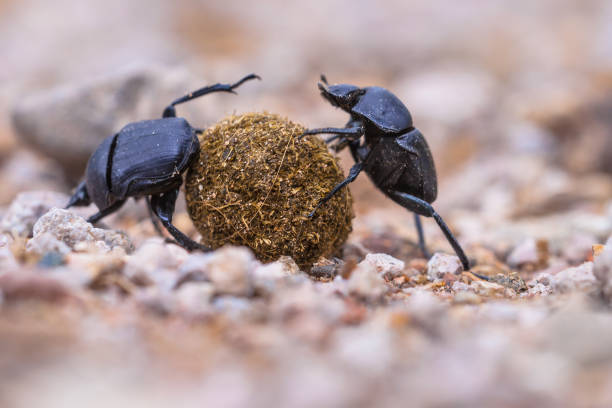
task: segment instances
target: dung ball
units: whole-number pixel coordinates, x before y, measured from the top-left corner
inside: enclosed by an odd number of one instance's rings
[[[319,209],[311,219],[308,215],[322,198],[338,183],[344,179],[343,173],[336,159],[328,151],[321,138],[310,136],[298,139],[305,129],[301,126],[277,115],[266,113],[250,113],[228,117],[199,135],[201,149],[199,158],[188,170],[185,186],[188,213],[202,237],[200,242],[214,249],[227,244],[249,246],[258,259],[264,262],[274,261],[284,254],[290,256],[302,267],[309,267],[321,256],[328,257],[336,253],[345,241],[352,228],[351,223],[354,216],[350,191],[345,187]]]

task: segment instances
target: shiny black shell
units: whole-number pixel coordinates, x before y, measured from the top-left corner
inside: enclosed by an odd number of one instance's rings
[[[425,139],[416,128],[396,138],[381,137],[373,147],[365,170],[376,186],[393,200],[393,196],[388,194],[392,190],[410,194],[431,203],[437,198],[437,179],[435,167],[432,155]]]
[[[99,208],[106,208],[117,200],[134,197],[164,193],[182,184],[182,174],[196,157],[199,151],[199,142],[194,130],[184,118],[164,118],[160,119],[135,122],[127,125],[115,135],[105,139],[91,157],[86,170],[86,181],[87,189],[92,200]]]
[[[397,133],[409,129],[413,126],[411,114],[402,102],[392,93],[385,88],[377,87],[364,87],[365,93],[361,95],[357,103],[352,107],[351,112],[353,114],[371,121],[376,127],[385,132]]]

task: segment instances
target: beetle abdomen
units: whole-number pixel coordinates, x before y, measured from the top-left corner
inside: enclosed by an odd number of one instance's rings
[[[397,191],[409,194],[431,203],[437,198],[437,182],[434,164],[426,144],[419,149],[419,154],[403,149],[397,145],[393,138],[382,138],[372,149],[366,170],[375,185],[386,194],[391,191]]]
[[[156,120],[143,121],[130,124],[123,128],[118,134],[111,165],[111,193],[118,198],[132,197],[142,195],[147,195],[164,192],[176,184],[180,185],[181,173],[187,168],[189,161],[199,149],[199,144],[193,129],[184,118],[165,118]]]
[[[113,143],[117,135],[113,135],[105,139],[97,148],[88,161],[85,178],[87,191],[89,196],[93,202],[100,209],[106,208],[113,204],[116,200],[111,194],[107,177],[108,175],[108,162]]]

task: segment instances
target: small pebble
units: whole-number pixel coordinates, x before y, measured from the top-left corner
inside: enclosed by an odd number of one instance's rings
[[[376,270],[378,274],[384,275],[388,275],[392,279],[399,276],[403,271],[405,266],[404,262],[389,255],[382,253],[375,254],[367,254],[365,258],[364,262],[371,264]]]
[[[463,269],[458,256],[441,253],[437,253],[432,256],[427,265],[427,276],[430,281],[434,281],[438,279],[443,279],[444,275],[448,273],[457,275],[461,273]]]
[[[261,265],[254,257],[251,251],[247,248],[243,247],[226,246],[204,256],[198,256],[200,270],[204,271],[205,275],[214,286],[216,294],[239,296],[248,296],[252,295],[254,289],[252,280],[253,278],[252,274],[254,269]]]
[[[133,250],[132,243],[126,235],[115,231],[96,228],[81,217],[67,210],[57,208],[53,208],[37,220],[33,228],[33,237],[26,245],[26,251],[42,256],[48,252],[57,252],[65,254],[82,242],[93,243],[93,248],[106,253],[116,247],[122,248],[129,253]]]
[[[574,291],[589,291],[595,289],[597,285],[597,281],[593,272],[593,262],[586,262],[578,266],[566,269],[554,275],[551,284],[554,290],[562,293]]]
[[[608,243],[600,249],[595,257],[593,265],[593,273],[597,281],[601,295],[605,301],[609,303],[612,302],[612,238],[608,240]]]
[[[183,285],[174,292],[179,307],[186,313],[190,315],[197,316],[203,315],[211,311],[211,300],[214,294],[214,289],[213,285],[207,282],[193,282]]]
[[[387,287],[383,279],[377,271],[375,266],[371,263],[366,261],[361,261],[352,272],[348,282],[348,288],[349,292],[359,297],[372,301],[379,299],[387,291]]]

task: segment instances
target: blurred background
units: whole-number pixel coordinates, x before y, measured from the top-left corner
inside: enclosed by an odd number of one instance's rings
[[[322,100],[316,86],[320,73],[325,73],[330,82],[385,86],[407,105],[433,152],[440,180],[436,206],[470,254],[477,254],[476,247],[486,247],[500,260],[518,268],[537,255],[534,240],[544,240],[558,270],[589,260],[593,243],[603,243],[612,231],[612,4],[609,0],[467,1],[392,0],[375,2],[356,0],[267,1],[205,0],[164,1],[160,0],[0,0],[0,215],[20,191],[49,190],[69,193],[81,177],[86,160],[100,141],[131,121],[160,117],[164,107],[176,97],[206,84],[232,82],[253,71],[263,79],[243,85],[237,95],[214,94],[177,108],[194,126],[207,127],[228,114],[262,110],[281,114],[308,127],[343,126],[348,116]],[[152,338],[149,352],[167,355],[179,373],[222,367],[216,376],[207,377],[190,393],[239,407],[261,388],[269,390],[256,401],[268,407],[277,380],[284,384],[282,398],[294,405],[372,403],[369,395],[386,396],[385,381],[370,389],[372,377],[393,372],[397,355],[384,352],[388,337],[367,337],[371,326],[361,326],[359,333],[335,337],[340,355],[346,344],[357,342],[345,357],[355,364],[328,366],[328,357],[303,352],[300,331],[297,349],[286,343],[269,377],[257,377],[258,358],[248,361],[253,371],[238,369],[245,362],[209,338],[224,328],[206,327],[205,336],[218,351],[213,362],[192,363],[190,353],[203,353],[206,347],[185,333],[185,351],[166,345],[165,328],[140,322],[138,327]],[[430,391],[422,400],[451,407],[457,381],[475,402],[484,395],[518,404],[546,401],[553,406],[566,401],[556,393],[575,378],[550,375],[566,362],[558,354],[543,355],[527,340],[520,346],[506,344],[502,327],[492,348],[488,331],[480,332],[482,343],[471,342],[470,332],[442,351],[432,346],[428,354],[412,354],[402,372],[407,376],[415,365],[429,373],[408,388],[393,388],[399,395]],[[410,257],[397,243],[399,239],[415,240],[412,215],[383,197],[364,175],[351,185],[357,211],[352,242],[409,261]],[[41,397],[72,388],[70,380],[85,378],[83,389],[75,390],[78,402],[98,392],[96,369],[111,370],[100,389],[113,388],[149,407],[148,386],[161,384],[140,378],[149,357],[136,353],[128,370],[111,362],[93,370],[86,365],[61,365],[64,377],[44,372],[27,384],[41,386]],[[55,347],[75,336],[71,329],[44,336],[46,343],[36,343],[37,327],[27,326],[8,342],[26,355],[42,346],[56,359]],[[132,205],[109,220],[110,227],[126,229],[136,244],[154,232],[131,222],[146,218],[144,206]],[[112,355],[118,347],[123,355],[130,354],[134,334],[129,322],[111,342]],[[489,367],[496,367],[501,391],[484,379],[476,385],[464,377],[465,363],[485,377]],[[433,221],[424,225],[432,248],[451,250]],[[251,336],[264,344],[268,331],[236,334],[237,349]],[[563,338],[568,322],[561,319],[548,328],[551,338]],[[37,405],[37,397],[15,387],[21,406]],[[78,330],[102,337],[100,323],[81,323]],[[577,387],[588,397],[592,377],[581,372]],[[428,342],[411,333],[395,354],[409,342],[414,351]],[[514,349],[512,365],[503,365],[506,347]],[[192,228],[184,213],[176,222],[185,230]],[[181,394],[180,386],[166,397],[174,403]],[[365,394],[342,400],[359,388],[362,383]],[[347,155],[341,156],[345,172],[353,163]],[[419,304],[435,317],[438,306]],[[604,390],[612,376],[597,377]],[[9,368],[18,370],[20,361],[7,359]],[[307,391],[310,387],[322,390],[321,399]],[[583,321],[581,305],[575,321]],[[520,343],[528,336],[512,338]],[[230,388],[237,393],[220,394]]]

